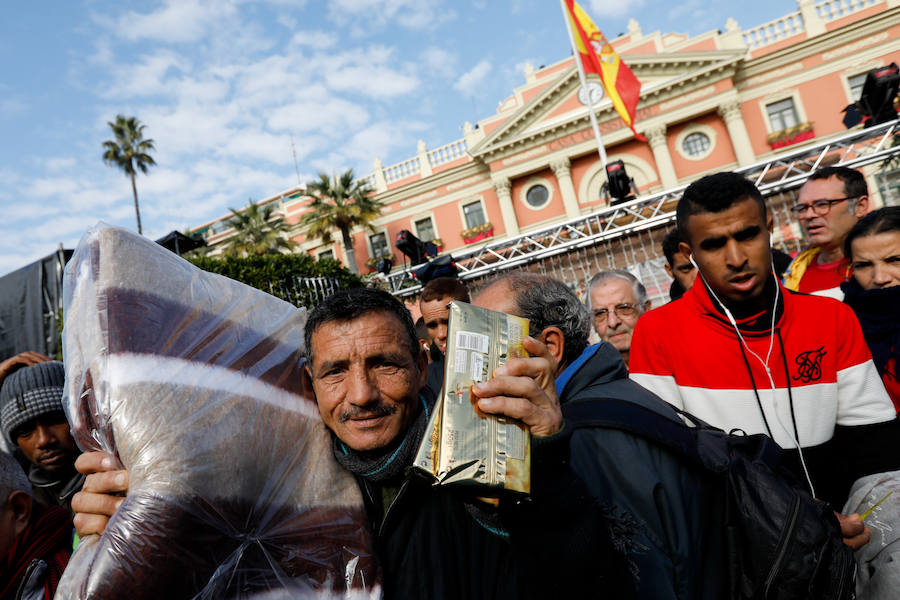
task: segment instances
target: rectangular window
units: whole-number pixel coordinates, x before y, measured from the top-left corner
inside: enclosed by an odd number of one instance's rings
[[[781,131],[798,125],[798,119],[793,100],[789,98],[781,101],[766,105],[766,109],[773,132]]]
[[[429,216],[425,218],[415,221],[416,234],[419,239],[426,242],[435,239],[434,228],[432,220]]]
[[[391,253],[385,233],[381,232],[369,236],[370,243],[372,250],[372,258],[377,258],[390,255]]]
[[[482,206],[480,201],[476,201],[471,203],[470,203],[463,206],[463,212],[465,217],[466,227],[467,229],[484,224],[486,220]]]
[[[863,73],[848,78],[848,84],[851,93],[851,97],[854,101],[859,100],[866,77],[868,73]]]
[[[334,254],[333,250],[329,249],[318,254],[318,259],[334,259]]]

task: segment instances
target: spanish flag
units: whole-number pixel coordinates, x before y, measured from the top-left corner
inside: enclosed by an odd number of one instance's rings
[[[616,111],[638,140],[646,141],[645,137],[635,131],[634,124],[636,109],[640,96],[641,84],[634,74],[620,58],[608,41],[579,5],[573,0],[565,0],[569,18],[576,45],[585,74],[594,72],[599,78]]]

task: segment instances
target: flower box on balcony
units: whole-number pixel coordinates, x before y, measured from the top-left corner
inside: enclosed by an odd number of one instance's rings
[[[396,263],[396,258],[394,254],[388,254],[383,256],[375,257],[368,259],[365,264],[368,269],[370,273],[376,273],[377,269],[378,262],[383,258],[389,259],[392,263]]]
[[[767,141],[773,150],[802,142],[811,139],[815,137],[813,126],[812,122],[806,122],[790,128],[770,134],[767,138]]]
[[[461,231],[461,236],[465,244],[472,244],[493,236],[493,225],[489,222]]]

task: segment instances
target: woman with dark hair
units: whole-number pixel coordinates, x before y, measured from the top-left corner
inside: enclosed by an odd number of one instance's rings
[[[900,205],[873,211],[858,221],[848,234],[844,243],[845,256],[850,258],[853,277],[841,286],[845,295],[844,301],[854,310],[860,322],[875,364],[896,409],[900,414]]]

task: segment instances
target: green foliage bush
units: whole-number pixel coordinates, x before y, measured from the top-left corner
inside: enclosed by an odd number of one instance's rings
[[[298,306],[313,307],[333,290],[362,285],[362,280],[343,267],[337,260],[326,258],[318,260],[305,253],[292,253],[290,254],[276,254],[254,255],[243,257],[232,256],[212,257],[206,256],[186,258],[193,264],[201,269],[231,278],[273,295]],[[304,285],[303,280],[309,278],[324,278],[328,281],[319,282],[315,285]]]

